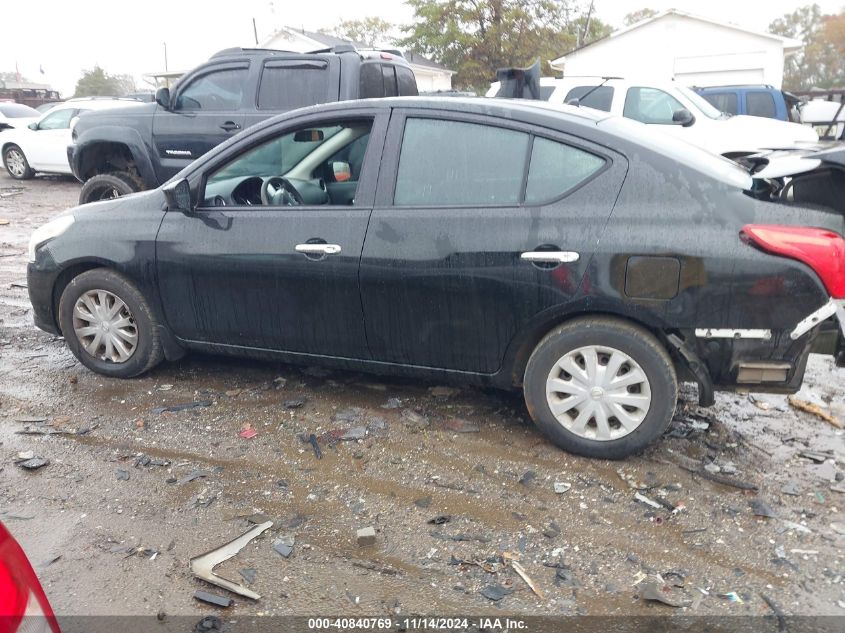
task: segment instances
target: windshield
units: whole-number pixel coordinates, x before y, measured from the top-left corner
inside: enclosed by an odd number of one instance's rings
[[[1,114],[8,118],[16,118],[37,117],[41,114],[36,110],[24,105],[13,103],[6,103],[4,104],[0,104],[0,114]]]
[[[681,86],[677,86],[678,90],[693,103],[694,106],[706,116],[712,119],[718,119],[723,117],[724,113],[721,112],[705,99],[693,90],[687,87]]]

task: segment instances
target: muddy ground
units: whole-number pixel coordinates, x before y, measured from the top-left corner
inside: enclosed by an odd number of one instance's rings
[[[60,339],[33,328],[25,283],[26,247],[30,231],[76,201],[80,185],[71,179],[41,177],[21,184],[2,173],[0,181],[0,237],[0,518],[25,547],[58,614],[208,614],[232,618],[261,614],[456,614],[460,613],[662,615],[695,614],[771,615],[767,600],[787,614],[845,615],[845,484],[842,480],[843,433],[815,415],[795,410],[784,396],[719,395],[714,409],[697,410],[694,387],[686,390],[670,432],[645,455],[619,462],[589,460],[562,453],[534,430],[518,396],[480,389],[194,355],[133,380],[107,380],[79,366]],[[228,594],[190,576],[188,560],[245,532],[262,514],[276,525],[219,568],[220,573],[263,594],[258,602],[239,597],[225,613],[193,600],[196,589]],[[801,397],[845,419],[845,373],[824,357],[813,357]],[[670,586],[669,599],[688,606],[678,608],[642,599],[657,573]],[[540,599],[499,556],[514,552],[543,595]],[[24,450],[51,461],[43,468],[28,472],[14,463]],[[271,548],[278,535],[295,537],[292,555],[285,559]],[[375,546],[359,547],[355,530],[369,526],[377,531]],[[208,406],[156,414],[156,407],[206,401]],[[347,430],[366,429],[363,439],[337,439]],[[506,590],[498,602],[485,597],[489,587]],[[300,438],[315,434],[323,457]],[[758,487],[756,492],[713,481],[720,479]],[[555,494],[554,482],[572,484],[567,492]],[[244,568],[256,570],[250,583],[239,574]],[[258,432],[251,440],[238,435],[247,427]],[[820,452],[819,463],[801,455],[806,451]],[[638,492],[659,506],[655,508],[634,498]]]

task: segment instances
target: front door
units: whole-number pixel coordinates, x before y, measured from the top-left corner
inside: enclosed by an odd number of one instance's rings
[[[365,241],[360,277],[367,335],[373,360],[492,375],[500,368],[507,347],[532,318],[543,310],[568,303],[577,292],[623,179],[624,169],[611,170],[612,160],[581,141],[570,143],[534,135],[530,127],[502,119],[428,110],[392,118],[381,170],[378,195]]]
[[[33,131],[28,130],[26,146],[24,150],[31,167],[38,170],[69,173],[70,169],[67,157],[67,147],[71,142],[71,122],[79,111],[72,108],[61,108],[56,111],[49,113],[40,120],[37,129]]]
[[[166,181],[194,160],[243,129],[244,119],[242,103],[251,97],[247,93],[249,67],[247,63],[227,63],[190,77],[185,85],[176,87],[169,111],[159,106],[156,110],[153,121],[153,142],[157,156],[157,175],[160,182]]]
[[[359,359],[368,359],[358,281],[358,266],[371,209],[386,121],[365,112],[338,120],[322,120],[265,134],[258,142],[234,156],[222,156],[207,172],[200,207],[191,215],[167,211],[157,239],[157,267],[160,291],[168,324],[180,339],[202,343]],[[358,168],[342,169],[335,157],[364,144]],[[356,184],[357,193],[335,188],[334,173]]]

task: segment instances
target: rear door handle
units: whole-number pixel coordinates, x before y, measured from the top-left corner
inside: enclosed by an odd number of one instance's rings
[[[520,257],[523,260],[531,262],[552,263],[560,264],[561,263],[570,263],[578,261],[580,256],[579,253],[571,251],[530,251],[528,252],[523,252]]]
[[[303,244],[298,244],[295,248],[296,252],[302,253],[308,255],[329,255],[336,254],[341,252],[341,246],[336,244],[310,243]]]
[[[227,121],[218,127],[228,132],[241,129],[240,125],[232,121]]]

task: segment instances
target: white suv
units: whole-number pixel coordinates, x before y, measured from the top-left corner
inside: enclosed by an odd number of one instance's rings
[[[732,158],[737,158],[769,149],[793,148],[803,143],[818,142],[818,135],[809,127],[784,121],[748,116],[731,116],[721,112],[693,90],[674,81],[607,79],[599,77],[540,78],[540,98],[552,103],[564,104],[577,102],[581,107],[590,107],[633,119],[692,143],[713,153]],[[495,81],[487,92],[487,96],[500,96],[500,83]]]
[[[37,172],[67,174],[71,174],[67,153],[67,147],[71,142],[72,130],[80,114],[91,110],[108,109],[141,105],[137,99],[109,98],[78,98],[60,103],[26,126],[3,131],[0,135],[0,154],[8,174],[13,178],[21,180],[30,178]]]

